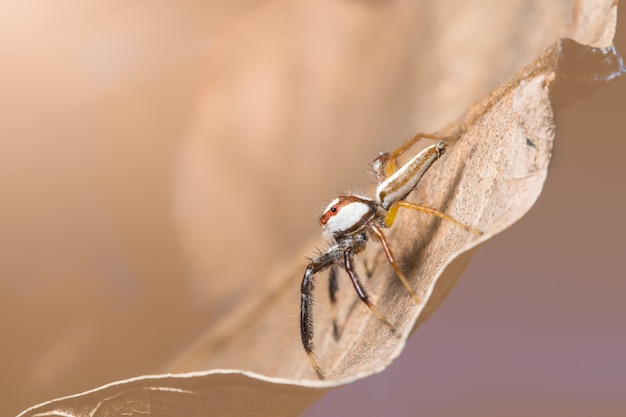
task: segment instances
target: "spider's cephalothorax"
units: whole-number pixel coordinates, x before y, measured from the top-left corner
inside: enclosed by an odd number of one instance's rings
[[[420,138],[433,138],[433,135],[417,135],[391,154],[383,153],[374,161],[373,168],[380,182],[376,190],[375,199],[353,195],[339,196],[326,207],[320,219],[324,236],[333,242],[328,250],[310,261],[305,271],[301,286],[301,306],[300,323],[302,343],[311,363],[319,378],[324,378],[324,373],[317,363],[313,350],[312,294],[314,287],[314,276],[322,270],[330,268],[329,287],[335,337],[338,333],[334,308],[336,301],[335,297],[337,289],[337,266],[343,268],[348,274],[359,297],[384,325],[394,332],[395,328],[374,305],[370,299],[354,269],[354,255],[364,250],[369,237],[381,243],[384,252],[388,261],[414,300],[419,303],[419,298],[400,269],[382,229],[392,226],[399,208],[406,208],[429,213],[454,223],[473,233],[480,234],[477,230],[463,224],[437,210],[403,201],[413,190],[429,167],[445,152],[446,144],[441,141],[424,149],[395,172],[395,162],[397,157],[408,149]]]

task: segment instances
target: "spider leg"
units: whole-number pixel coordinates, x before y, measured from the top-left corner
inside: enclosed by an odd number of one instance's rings
[[[396,172],[396,162],[398,157],[411,148],[414,144],[423,139],[446,140],[450,140],[451,138],[435,134],[419,133],[412,137],[397,149],[390,153],[381,153],[375,160],[373,166],[380,183],[381,181],[389,177]]]
[[[324,379],[324,373],[318,364],[314,352],[313,338],[314,332],[312,311],[313,303],[313,298],[312,294],[315,286],[314,275],[327,268],[331,267],[340,260],[344,250],[338,246],[332,246],[329,250],[311,261],[306,268],[301,285],[301,300],[300,323],[301,337],[304,349],[316,373],[320,379]]]
[[[339,340],[339,332],[337,322],[336,301],[336,293],[339,289],[337,277],[337,269],[335,265],[331,265],[329,273],[329,292],[332,322],[333,322],[333,333],[335,340]]]
[[[400,269],[398,264],[391,249],[385,236],[381,228],[376,225],[372,225],[370,228],[375,238],[380,242],[382,246],[388,261],[407,290],[413,298],[418,305],[421,301],[414,290]]]
[[[384,221],[386,227],[390,227],[393,223],[397,214],[398,208],[405,208],[430,214],[452,223],[475,235],[482,235],[483,232],[463,223],[440,211],[435,209],[404,201],[397,201],[392,205],[387,214]]]
[[[351,251],[347,250],[344,254],[344,260],[345,268],[349,275],[351,279],[355,289],[359,297],[368,307],[376,316],[380,321],[388,327],[390,331],[395,332],[395,328],[374,305],[369,299],[369,297],[362,284],[354,269],[353,259],[353,255]]]

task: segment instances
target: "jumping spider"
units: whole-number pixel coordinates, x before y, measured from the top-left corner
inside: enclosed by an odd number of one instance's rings
[[[337,266],[342,267],[348,274],[359,297],[384,325],[394,332],[395,328],[375,306],[370,299],[354,269],[354,256],[364,250],[369,237],[380,243],[387,259],[393,269],[416,303],[420,303],[418,296],[400,269],[383,231],[393,225],[399,208],[403,208],[425,212],[454,223],[474,234],[482,234],[478,230],[463,224],[440,211],[405,201],[406,197],[412,192],[424,174],[437,159],[445,152],[446,146],[445,142],[441,141],[424,149],[396,171],[395,160],[421,138],[439,139],[433,135],[419,134],[392,153],[382,153],[374,160],[373,169],[379,182],[374,199],[353,195],[346,195],[335,198],[325,209],[320,219],[324,236],[334,242],[326,251],[310,261],[305,271],[301,286],[301,300],[300,327],[303,346],[314,369],[320,379],[324,379],[324,373],[318,364],[313,351],[313,322],[312,313],[314,281],[315,274],[330,267],[329,289],[335,335],[337,332],[335,312],[337,284]]]

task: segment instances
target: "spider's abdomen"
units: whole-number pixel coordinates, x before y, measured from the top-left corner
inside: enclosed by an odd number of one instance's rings
[[[324,229],[324,236],[332,236],[343,235],[353,233],[361,229],[368,224],[375,217],[376,211],[376,204],[371,200],[357,196],[340,196],[333,200],[324,211],[320,219],[320,223]]]
[[[419,153],[388,178],[379,184],[376,191],[376,198],[379,203],[386,211],[395,203],[406,198],[410,192],[412,192],[424,174],[439,157],[445,152],[446,147],[445,142],[441,141],[426,148]]]

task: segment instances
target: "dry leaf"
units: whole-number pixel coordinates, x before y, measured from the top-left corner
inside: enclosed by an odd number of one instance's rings
[[[568,101],[563,92],[581,86],[594,88],[616,76],[622,70],[613,49],[590,49],[565,40],[552,45],[538,59],[473,107],[461,121],[447,130],[460,139],[431,170],[411,197],[412,201],[425,201],[486,232],[484,236],[478,239],[449,224],[418,215],[404,214],[389,236],[406,272],[427,303],[416,306],[385,264],[377,261],[378,249],[371,243],[364,257],[377,266],[369,285],[377,305],[401,331],[392,337],[348,291],[343,291],[340,306],[341,339],[336,342],[331,335],[323,285],[319,285],[316,310],[316,346],[321,365],[329,372],[329,381],[317,382],[298,340],[296,315],[299,282],[304,266],[303,256],[269,276],[249,292],[235,296],[234,306],[218,307],[229,312],[200,342],[170,366],[171,375],[139,377],[123,381],[68,398],[56,400],[27,410],[23,415],[115,415],[137,412],[158,414],[205,415],[212,412],[221,415],[295,415],[331,387],[380,371],[399,355],[410,332],[436,308],[453,286],[469,257],[468,250],[511,225],[530,209],[540,192],[547,172],[554,134],[554,121],[550,99],[556,102]],[[572,26],[557,34],[574,36],[585,44],[608,47],[613,35],[616,6],[609,2],[589,2],[577,3]],[[182,224],[183,242],[197,267],[191,274],[203,271],[203,259],[188,242],[202,237],[193,236]],[[250,143],[248,151],[262,162],[269,160],[267,148]],[[244,200],[231,200],[229,219],[237,216],[236,210],[247,207]],[[188,150],[201,160],[207,156],[197,150],[197,139],[187,141]],[[228,178],[224,178],[224,189],[207,188],[216,196],[228,196]],[[260,261],[243,252],[247,262],[261,270]],[[262,195],[275,196],[272,187],[258,191]],[[262,12],[271,15],[279,10],[268,5]],[[190,164],[191,175],[198,175],[197,165]],[[207,369],[237,369],[243,371],[203,371]],[[589,17],[595,6],[604,11]],[[191,214],[189,227],[193,229],[195,216]],[[582,67],[580,62],[593,62],[591,67]],[[199,114],[212,108],[200,106]],[[225,248],[232,251],[236,240]],[[224,290],[235,294],[241,290]]]

